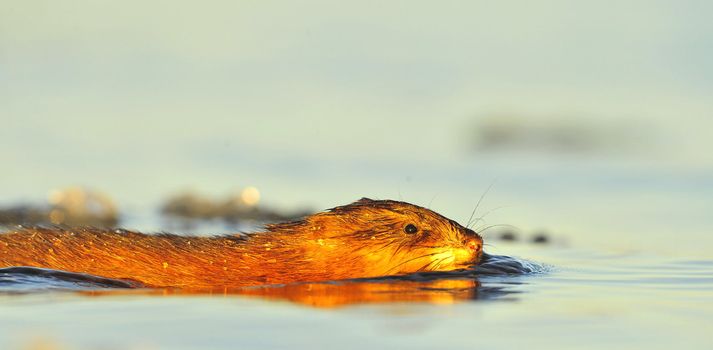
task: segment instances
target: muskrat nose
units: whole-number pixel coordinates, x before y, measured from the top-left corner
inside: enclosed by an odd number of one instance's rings
[[[472,239],[474,240],[469,240],[466,245],[468,249],[476,253],[481,251],[482,247],[482,240],[478,240]]]
[[[482,252],[482,248],[483,242],[482,238],[474,231],[466,228],[466,238],[463,242],[466,247],[474,253],[478,253]]]

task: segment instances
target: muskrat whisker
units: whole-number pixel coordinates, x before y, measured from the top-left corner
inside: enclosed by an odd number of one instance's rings
[[[453,259],[453,257],[451,256],[447,256],[441,259],[437,260],[437,262],[433,268],[433,270],[438,270],[442,264],[444,262],[449,259]]]
[[[426,267],[431,267],[431,265],[435,265],[433,267],[434,270],[438,269],[438,265],[440,265],[444,258],[436,260],[430,262]]]
[[[387,243],[389,244],[385,244],[378,248],[373,251],[375,252],[379,252],[386,249],[390,247],[390,243],[391,245],[393,242],[393,240],[391,240]]]
[[[396,269],[401,266],[414,260],[415,260],[431,256],[444,253],[446,251],[441,251],[443,252],[438,252],[426,254],[409,259],[397,265],[386,271],[385,275],[388,275],[392,270]]]
[[[401,250],[403,248],[407,245],[408,242],[404,241],[402,241],[402,242],[398,244],[396,248],[392,254],[390,259],[397,255]]]
[[[445,257],[437,260],[434,260],[428,263],[417,270],[418,271],[423,271],[428,268],[431,268],[431,265],[436,265],[431,269],[433,270],[437,270],[440,265],[441,261],[442,262],[449,257]]]
[[[475,219],[475,220],[472,224],[472,225],[476,225],[479,221],[485,221],[484,218],[491,213],[497,210],[509,207],[511,207],[511,205],[506,205],[504,206],[500,206],[489,210],[479,217]]]
[[[423,266],[416,270],[419,271],[426,271],[430,266],[437,262],[437,260],[432,260],[434,261],[429,262]]]
[[[414,245],[411,247],[425,248],[434,249],[445,248],[449,248],[446,246],[442,246],[424,245]]]
[[[466,228],[470,228],[471,222],[481,202],[491,189],[497,180],[498,179],[494,180],[493,180],[486,190],[482,193],[473,210],[470,216],[466,225],[465,226]]]
[[[514,225],[506,224],[493,224],[495,225],[490,225],[477,230],[476,231],[482,234],[484,232],[487,230],[497,227],[507,227],[512,228],[516,230],[520,231],[522,230],[518,227]]]
[[[430,209],[432,203],[438,195],[439,194],[434,194],[436,195],[433,195],[431,199],[426,207],[426,208]]]

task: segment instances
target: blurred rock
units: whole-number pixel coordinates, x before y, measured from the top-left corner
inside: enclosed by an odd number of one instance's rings
[[[27,205],[16,206],[7,208],[0,208],[0,224],[11,225],[30,224],[49,223],[49,211],[45,208],[35,207]]]
[[[51,191],[48,197],[48,203],[41,205],[21,205],[8,208],[0,209],[0,223],[9,225],[26,224],[47,224],[75,226],[113,227],[118,224],[119,216],[116,206],[109,196],[99,191],[91,190],[80,187],[70,187],[63,189]]]
[[[472,129],[471,140],[472,149],[480,153],[508,151],[513,152],[553,154],[615,154],[619,155],[639,151],[648,146],[652,146],[652,139],[655,134],[644,125],[639,125],[591,120],[577,120],[570,118],[527,118],[505,115],[496,115],[482,120]]]
[[[214,200],[196,193],[188,192],[169,198],[162,207],[162,214],[182,220],[186,225],[185,220],[211,220],[216,219],[225,221],[231,224],[236,224],[246,221],[265,223],[270,223],[294,220],[312,214],[312,211],[306,210],[294,212],[286,212],[264,207],[259,205],[260,193],[256,187],[248,187],[221,200]]]
[[[532,241],[534,243],[545,244],[550,242],[550,240],[549,236],[545,233],[538,233],[533,236]]]
[[[499,239],[506,241],[517,241],[518,239],[517,235],[512,231],[504,231],[499,234]]]
[[[211,219],[217,216],[217,205],[210,199],[191,192],[185,192],[169,198],[161,208],[162,213],[164,214],[191,219]]]

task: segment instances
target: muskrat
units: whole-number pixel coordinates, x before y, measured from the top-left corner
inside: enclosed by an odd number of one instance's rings
[[[135,281],[146,287],[176,287],[190,289],[236,288],[245,286],[362,278],[412,273],[422,271],[443,271],[464,268],[476,264],[482,256],[482,238],[473,231],[428,209],[400,201],[363,199],[306,217],[298,221],[267,225],[262,232],[209,237],[192,237],[167,234],[146,234],[124,230],[102,230],[90,228],[21,227],[0,236],[0,267],[30,266],[90,274],[110,278]]]

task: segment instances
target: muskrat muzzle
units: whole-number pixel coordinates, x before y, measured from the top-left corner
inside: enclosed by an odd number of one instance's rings
[[[468,263],[475,265],[479,263],[483,254],[483,240],[481,236],[471,229],[465,229],[467,238],[463,242],[467,248],[473,255],[473,259]]]

